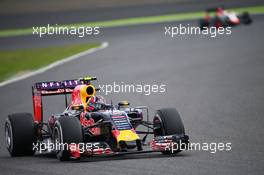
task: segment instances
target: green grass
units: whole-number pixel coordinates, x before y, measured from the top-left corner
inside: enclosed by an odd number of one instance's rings
[[[71,26],[79,27],[80,26],[89,26],[93,27],[97,26],[102,27],[111,27],[126,26],[131,25],[146,24],[155,23],[168,22],[185,20],[198,19],[204,16],[204,11],[199,11],[201,12],[180,13],[166,15],[156,16],[141,17],[131,18],[112,20],[106,21],[90,22],[73,24],[61,25],[62,26],[70,27]],[[6,37],[22,35],[27,35],[32,34],[33,31],[32,28],[21,28],[23,29],[18,29],[0,30],[0,37]],[[234,8],[229,10],[240,12],[246,11],[250,13],[251,14],[264,14],[264,6],[253,6],[255,7]]]
[[[0,50],[0,81],[2,81],[8,78],[17,74],[21,73],[38,69],[56,61],[70,56],[86,50],[100,46],[101,45],[96,43],[94,44],[82,44],[66,46],[55,47],[43,48],[25,49],[21,50],[6,50],[4,51]]]

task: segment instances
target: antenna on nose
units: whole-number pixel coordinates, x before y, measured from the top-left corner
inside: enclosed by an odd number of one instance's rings
[[[111,98],[111,110],[113,114],[113,103]]]

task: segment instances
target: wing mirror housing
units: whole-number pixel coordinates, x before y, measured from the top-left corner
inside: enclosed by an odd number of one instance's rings
[[[84,110],[84,106],[82,105],[74,105],[70,108],[73,110]]]

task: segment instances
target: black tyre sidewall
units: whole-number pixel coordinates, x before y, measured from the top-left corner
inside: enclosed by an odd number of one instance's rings
[[[183,134],[185,134],[185,131],[183,123],[180,116],[178,112],[175,108],[165,108],[157,111],[157,113],[161,120],[164,132],[164,135]]]
[[[250,24],[252,21],[251,17],[250,17],[249,13],[245,12],[242,14],[242,23],[244,23],[246,25]]]
[[[203,30],[204,30],[204,27],[209,27],[209,23],[204,19],[201,19],[199,22],[200,29]]]
[[[184,126],[182,122],[181,118],[178,112],[175,108],[165,108],[157,111],[152,122],[155,123],[155,120],[160,120],[161,129],[161,133],[159,130],[158,134],[154,130],[154,135],[157,136],[174,135],[174,134],[181,135],[185,135],[185,131]],[[175,150],[173,153],[170,151],[162,151],[163,154],[176,154],[180,152],[181,152],[180,148],[179,150]]]
[[[9,148],[7,144],[7,148],[11,156],[24,156],[33,155],[35,151],[34,149],[33,151],[33,144],[35,141],[35,134],[34,123],[32,115],[29,113],[18,113],[14,114],[10,114],[6,120],[5,127],[5,133],[8,125],[9,126],[11,131],[11,145]]]
[[[80,122],[77,118],[73,117],[66,116],[62,116],[56,121],[54,131],[58,131],[61,138],[61,143],[68,144],[69,144],[76,143],[74,144],[82,143],[83,141],[82,128]],[[69,159],[70,157],[69,150],[66,149],[62,147],[61,146],[60,150],[57,150],[57,158],[62,161],[70,160]]]

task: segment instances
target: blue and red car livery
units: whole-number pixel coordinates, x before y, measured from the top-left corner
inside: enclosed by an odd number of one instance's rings
[[[172,153],[176,153],[181,151],[180,147],[175,148],[176,144],[183,143],[188,144],[190,138],[185,134],[185,130],[179,114],[175,108],[166,108],[157,110],[151,122],[148,108],[144,106],[130,107],[129,101],[122,101],[115,105],[112,103],[106,103],[105,99],[101,96],[97,95],[98,88],[95,88],[91,82],[97,79],[94,77],[85,77],[80,79],[60,81],[38,82],[33,85],[32,89],[34,116],[29,113],[20,113],[10,114],[6,120],[5,127],[6,145],[11,156],[28,155],[40,154],[39,150],[33,149],[33,145],[40,144],[51,143],[56,146],[52,150],[48,148],[44,151],[55,153],[59,160],[80,159],[80,158],[101,155],[113,155],[141,153],[156,152],[161,152],[165,154]],[[53,115],[48,117],[43,115],[43,107],[42,98],[54,95],[64,95],[66,108],[62,113]],[[67,95],[71,95],[71,100],[69,103]],[[152,135],[152,139],[147,139],[148,135]],[[138,126],[141,126],[145,128],[140,130]],[[48,118],[46,122],[44,118]]]

